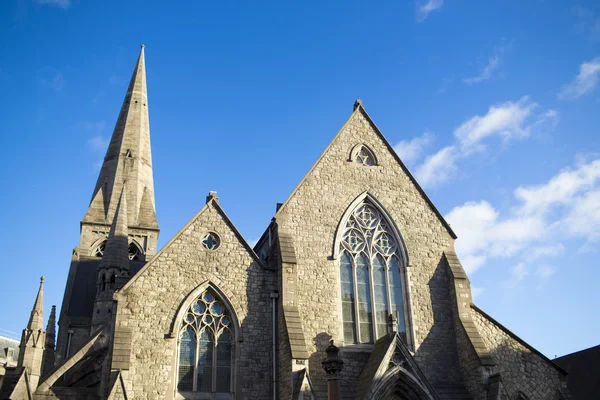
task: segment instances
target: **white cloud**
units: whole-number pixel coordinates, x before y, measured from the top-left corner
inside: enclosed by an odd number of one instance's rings
[[[521,209],[521,213],[532,214],[542,214],[547,212],[553,206],[570,204],[578,194],[595,186],[600,179],[600,159],[581,165],[576,169],[565,169],[546,183],[541,185],[520,187],[516,189],[515,194],[516,198],[522,202]]]
[[[514,138],[528,137],[532,132],[537,132],[543,129],[553,129],[559,116],[555,110],[542,111],[536,103],[530,100],[528,96],[524,96],[518,101],[499,104],[490,106],[486,114],[472,116],[454,130],[454,138],[455,144],[450,145],[427,157],[416,169],[417,180],[425,187],[432,187],[440,184],[457,175],[457,162],[485,149],[487,141],[494,137],[502,138],[506,142]],[[431,143],[426,135],[407,141],[403,141],[394,146],[397,152],[410,160],[415,160],[420,156],[425,145]]]
[[[433,140],[433,134],[427,130],[422,136],[414,138],[410,140],[403,140],[398,143],[393,147],[395,151],[403,162],[409,165],[416,161],[420,158],[425,147],[429,145]]]
[[[473,84],[480,83],[491,78],[494,71],[499,67],[501,60],[500,55],[496,54],[489,58],[487,65],[483,69],[480,74],[474,77],[468,78],[463,79],[464,82],[468,84]]]
[[[470,118],[454,130],[454,134],[460,144],[462,151],[467,154],[476,151],[480,151],[484,149],[482,142],[485,139],[492,136],[499,136],[506,140],[517,137],[523,137],[528,136],[531,128],[529,119],[538,107],[537,103],[531,101],[528,96],[524,96],[517,102],[507,102],[497,105],[490,106],[487,113],[483,116],[477,115]]]
[[[423,186],[428,187],[434,186],[447,180],[455,174],[457,170],[456,164],[457,150],[454,146],[449,146],[440,150],[436,153],[427,157],[422,164],[417,167],[415,174],[418,182],[420,182]]]
[[[574,100],[592,91],[596,86],[599,80],[600,72],[600,57],[597,57],[589,62],[585,62],[581,64],[579,73],[574,81],[564,86],[557,96],[562,100]]]
[[[556,257],[562,255],[565,251],[565,246],[559,243],[558,244],[547,246],[532,247],[528,252],[527,256],[529,260],[533,261],[542,258]]]
[[[56,6],[64,9],[68,9],[71,3],[71,0],[34,0],[39,4],[44,4]]]
[[[443,0],[427,0],[425,3],[421,2],[417,2],[416,17],[418,22],[424,21],[428,17],[431,12],[438,10],[443,6]]]
[[[538,266],[535,273],[538,277],[545,280],[552,276],[555,272],[556,268],[550,265],[544,264]]]
[[[492,78],[493,74],[500,66],[502,64],[504,53],[512,44],[512,42],[494,50],[493,55],[489,58],[487,63],[478,75],[470,78],[463,79],[464,82],[470,85],[480,83],[484,81],[488,80]]]
[[[459,237],[455,244],[455,248],[461,259],[467,273],[473,273],[490,260],[499,259],[523,258],[529,262],[560,257],[565,251],[565,246],[562,242],[571,238],[583,238],[590,244],[600,243],[600,159],[595,159],[568,169],[563,170],[543,184],[532,186],[520,186],[514,192],[515,205],[505,217],[487,201],[468,202],[451,210],[445,217]],[[549,267],[542,263],[535,275],[547,279],[552,273]],[[524,264],[516,269],[518,281],[524,276],[523,271],[527,270]],[[514,276],[511,282],[515,282]]]
[[[506,282],[508,287],[514,288],[529,274],[529,270],[526,264],[520,263],[511,268],[511,276],[510,281]]]

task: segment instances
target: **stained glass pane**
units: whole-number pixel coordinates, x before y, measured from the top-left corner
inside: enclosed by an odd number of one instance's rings
[[[373,286],[375,302],[375,313],[377,328],[377,338],[381,337],[386,334],[386,326],[388,310],[387,303],[387,294],[385,278],[385,268],[386,270],[385,262],[382,257],[378,255],[374,260],[373,265]]]
[[[372,326],[372,312],[370,292],[370,283],[367,258],[364,254],[360,254],[356,259],[357,291],[357,303],[359,313],[360,333],[360,343],[373,343]]]
[[[390,287],[391,307],[392,313],[397,317],[398,332],[406,332],[405,323],[404,308],[402,292],[402,282],[399,261],[395,256],[390,258],[389,263],[389,277]]]
[[[231,380],[231,360],[232,350],[231,335],[226,329],[219,337],[218,344],[216,349],[217,353],[216,362],[217,366],[216,387],[216,392],[230,392]]]
[[[405,332],[405,323],[401,272],[400,268],[398,239],[390,229],[390,225],[374,205],[366,201],[356,208],[348,219],[342,238],[340,265],[340,273],[344,340],[348,343],[353,336],[355,343],[373,343],[375,339],[386,334],[389,314],[394,313],[397,317],[400,333]],[[364,146],[355,153],[355,161],[368,165],[375,164],[375,159],[371,151]]]
[[[192,329],[189,327],[182,332],[181,337],[179,355],[178,387],[178,391],[193,391],[193,375],[194,363],[195,335]]]
[[[355,322],[354,309],[354,294],[352,266],[352,260],[350,256],[347,252],[343,252],[341,257],[340,274],[342,293],[342,316],[344,328],[344,342],[353,343],[356,341],[355,336],[355,327],[354,320]]]
[[[208,392],[212,391],[212,382],[213,360],[213,340],[212,333],[209,333],[207,328],[199,335],[198,348],[197,382],[197,391]]]

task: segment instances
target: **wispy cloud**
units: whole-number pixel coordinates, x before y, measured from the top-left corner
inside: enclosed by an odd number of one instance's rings
[[[585,62],[580,65],[579,73],[574,81],[564,86],[557,96],[560,100],[575,100],[592,91],[598,83],[600,74],[600,57],[597,57],[589,62]]]
[[[93,152],[98,152],[106,150],[108,146],[109,139],[103,135],[105,126],[105,121],[96,121],[94,122],[82,122],[78,124],[77,128],[87,134],[92,136],[87,139],[86,145],[89,150]]]
[[[41,81],[43,87],[49,88],[53,90],[58,93],[62,91],[64,87],[65,83],[65,80],[63,74],[59,71],[54,73],[52,77],[46,78],[42,78]]]
[[[479,74],[473,77],[463,79],[464,82],[470,85],[480,83],[487,80],[491,79],[495,71],[499,68],[503,61],[504,54],[505,50],[512,44],[508,44],[500,47],[495,50],[492,56],[488,59],[487,63],[480,72]]]
[[[458,161],[465,159],[474,154],[485,150],[488,141],[495,137],[506,143],[514,139],[527,137],[534,131],[546,128],[553,128],[558,117],[557,111],[551,110],[542,110],[538,104],[532,101],[528,96],[524,96],[520,100],[512,102],[511,101],[491,106],[485,114],[472,116],[454,129],[454,143],[425,158],[424,162],[416,167],[416,177],[424,187],[432,187],[440,184],[454,177],[458,170],[457,165]],[[408,149],[412,141],[406,141],[404,147]],[[415,138],[416,144],[420,138]]]
[[[456,161],[460,156],[455,146],[448,146],[425,158],[423,163],[418,166],[415,173],[417,180],[426,187],[430,187],[438,185],[448,180],[456,174],[457,170]]]
[[[409,165],[418,160],[422,156],[424,148],[431,144],[433,140],[434,136],[431,132],[427,131],[421,136],[417,137],[410,140],[403,140],[398,143],[394,146],[394,149],[403,162]]]
[[[442,0],[427,0],[426,2],[418,1],[416,9],[416,15],[417,21],[422,22],[428,17],[430,13],[440,9],[443,5],[444,1]]]
[[[505,217],[487,201],[468,202],[451,210],[445,217],[460,237],[456,242],[456,250],[460,257],[467,272],[473,273],[491,259],[507,259],[518,256],[530,263],[539,263],[535,276],[548,277],[553,273],[547,265],[538,261],[545,259],[553,259],[564,253],[565,247],[562,241],[573,238],[584,239],[590,245],[600,244],[600,158],[563,170],[544,183],[538,185],[522,186],[515,189],[514,194],[515,205]]]
[[[600,39],[600,17],[591,10],[587,8],[579,6],[575,6],[574,10],[577,20],[575,27],[578,32],[587,36],[595,40]]]
[[[528,96],[524,96],[519,101],[513,102],[507,102],[497,105],[491,105],[485,115],[476,115],[463,122],[459,127],[454,130],[454,134],[458,141],[463,152],[467,154],[477,151],[482,151],[485,147],[483,141],[487,138],[494,136],[498,136],[505,140],[528,136],[531,129],[529,118],[533,115],[535,110],[539,108],[538,104],[532,101]]]
[[[36,3],[41,4],[50,5],[65,9],[69,8],[71,4],[71,0],[35,0]]]

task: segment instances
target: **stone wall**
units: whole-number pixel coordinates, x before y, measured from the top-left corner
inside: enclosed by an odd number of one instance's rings
[[[455,347],[451,306],[449,302],[446,273],[438,267],[443,250],[452,244],[452,237],[434,210],[398,162],[390,148],[376,132],[363,110],[359,107],[305,178],[275,216],[278,227],[292,235],[298,260],[298,304],[303,322],[310,359],[310,373],[314,387],[319,388],[325,379],[319,363],[325,355],[322,351],[327,345],[325,338],[331,335],[336,343],[343,344],[339,303],[339,271],[337,261],[332,259],[335,234],[341,219],[348,207],[358,196],[367,191],[382,204],[399,228],[407,248],[410,264],[408,268],[410,300],[411,320],[415,332],[410,342],[420,366],[433,384],[460,381],[456,355],[436,350]],[[341,355],[348,364],[347,374],[357,374],[343,381],[343,392],[350,393],[368,356],[356,356],[342,345]],[[378,166],[365,166],[349,161],[351,150],[359,143],[365,143],[377,156]]]
[[[121,327],[132,328],[132,337],[129,376],[130,398],[156,399],[171,398],[175,392],[178,321],[173,321],[181,307],[188,307],[183,302],[190,293],[208,280],[222,293],[234,311],[241,326],[236,348],[238,355],[235,362],[235,390],[237,399],[266,399],[271,397],[271,379],[272,359],[271,355],[272,333],[270,293],[275,289],[274,273],[263,268],[257,261],[248,247],[244,245],[216,203],[211,200],[161,251],[157,256],[132,279],[118,295],[117,329]],[[215,231],[221,237],[221,245],[216,251],[205,250],[201,242],[208,231]]]
[[[500,374],[504,388],[509,398],[515,398],[520,391],[530,400],[538,400],[558,399],[558,391],[561,386],[563,375],[553,363],[524,343],[476,308],[473,308],[473,318],[486,346],[496,362],[495,372]]]

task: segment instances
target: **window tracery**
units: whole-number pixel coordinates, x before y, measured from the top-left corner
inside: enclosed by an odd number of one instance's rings
[[[230,393],[232,376],[233,322],[224,305],[216,296],[212,290],[207,289],[192,303],[183,318],[183,322],[179,337],[179,350],[178,383],[177,387],[179,392],[220,393]]]
[[[128,256],[130,261],[136,261],[143,260],[143,252],[139,246],[133,241],[128,245]],[[94,257],[103,257],[105,250],[107,241],[104,240],[96,247],[92,253]]]
[[[357,145],[353,150],[351,155],[351,159],[353,162],[367,166],[371,166],[378,165],[374,154],[367,146],[363,145]]]
[[[404,309],[403,286],[401,270],[402,262],[401,250],[398,241],[385,218],[378,210],[365,200],[352,212],[343,229],[340,247],[340,270],[343,334],[345,343],[372,343],[387,332],[387,321],[390,314],[396,315],[398,323],[398,331],[402,336],[406,334]]]
[[[203,237],[202,242],[203,246],[208,250],[215,250],[219,248],[221,242],[220,238],[217,234],[213,232],[209,232]]]

